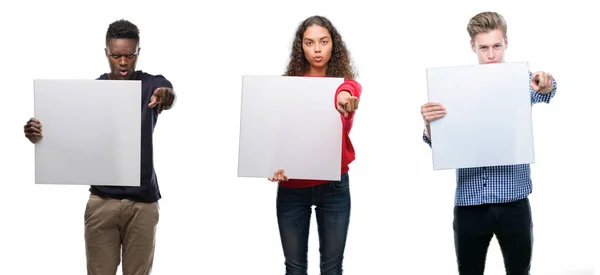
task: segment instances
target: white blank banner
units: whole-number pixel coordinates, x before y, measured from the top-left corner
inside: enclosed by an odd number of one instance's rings
[[[141,117],[141,81],[81,80],[44,80],[38,79],[34,81],[35,117],[41,121],[43,137],[35,146],[35,184],[97,185],[114,186],[140,186]]]
[[[447,110],[446,116],[431,123],[433,170],[534,163],[533,135],[529,83],[528,62],[517,62],[515,63],[491,64],[427,69],[428,95],[430,102],[441,103]]]
[[[252,177],[265,178],[272,177],[276,169],[283,169],[289,177],[295,179],[340,180],[341,174],[341,156],[342,122],[339,114],[335,108],[335,90],[344,82],[342,78],[263,76],[243,76],[243,80],[238,165],[238,177]]]

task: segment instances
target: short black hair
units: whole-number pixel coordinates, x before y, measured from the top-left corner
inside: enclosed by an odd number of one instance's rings
[[[106,44],[112,39],[134,39],[139,43],[139,30],[137,26],[129,21],[125,20],[126,19],[122,19],[114,22],[110,24],[106,33]]]

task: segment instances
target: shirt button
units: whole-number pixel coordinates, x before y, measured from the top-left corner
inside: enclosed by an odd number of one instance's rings
[[[483,176],[483,179],[486,180],[489,178],[487,176]]]

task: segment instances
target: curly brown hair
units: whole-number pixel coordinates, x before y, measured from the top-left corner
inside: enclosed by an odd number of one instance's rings
[[[303,45],[302,47],[303,36],[307,28],[313,25],[317,25],[326,28],[331,36],[333,43],[332,53],[328,63],[326,77],[342,77],[345,79],[355,79],[358,75],[352,63],[349,52],[341,36],[337,30],[329,20],[322,16],[312,16],[303,21],[298,27],[296,33],[293,43],[287,70],[284,76],[303,76],[309,69],[309,63],[304,54]]]

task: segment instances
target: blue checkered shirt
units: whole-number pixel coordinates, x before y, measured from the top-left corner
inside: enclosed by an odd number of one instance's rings
[[[530,164],[523,164],[519,165],[513,165],[486,167],[465,168],[457,169],[456,174],[455,206],[468,206],[495,203],[502,203],[514,201],[525,198],[532,192],[532,183],[530,175]],[[549,103],[556,93],[556,82],[553,77],[554,89],[549,93],[544,95],[536,92],[529,86],[530,93],[531,104],[542,103]],[[423,141],[431,147],[431,142],[423,132]],[[529,72],[529,77],[531,81],[532,73]]]

